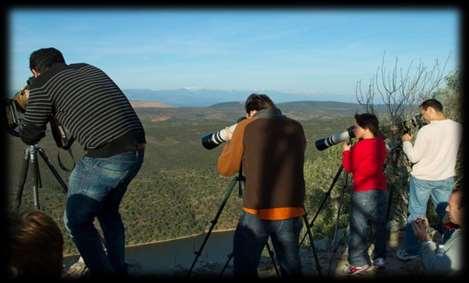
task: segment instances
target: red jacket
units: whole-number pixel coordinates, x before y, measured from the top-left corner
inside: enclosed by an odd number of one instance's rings
[[[384,140],[381,138],[374,138],[370,139],[361,139],[356,144],[351,147],[351,150],[345,151],[343,153],[342,163],[345,171],[352,174],[354,190],[356,192],[362,192],[372,190],[386,190],[386,178],[384,174],[384,165],[387,155],[387,151]]]

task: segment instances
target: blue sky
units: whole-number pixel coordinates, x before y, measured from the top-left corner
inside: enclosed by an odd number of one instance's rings
[[[168,10],[154,9],[136,10],[20,9],[10,10],[10,81],[10,88],[19,89],[30,75],[28,67],[30,53],[39,48],[53,46],[62,51],[67,63],[86,62],[102,68],[122,88],[172,89],[187,87],[215,89],[251,89],[274,90],[308,94],[332,94],[342,96],[344,101],[353,101],[357,80],[368,80],[381,62],[384,53],[386,62],[391,66],[396,55],[404,68],[413,58],[431,66],[435,60],[444,61],[450,56],[446,70],[454,70],[459,64],[459,27],[460,15],[457,10],[406,10],[402,9],[386,10],[320,10],[316,9],[288,10]]]

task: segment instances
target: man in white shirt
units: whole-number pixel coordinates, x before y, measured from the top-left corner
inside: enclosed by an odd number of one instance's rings
[[[404,243],[397,252],[397,257],[402,260],[410,260],[418,257],[419,245],[413,231],[411,223],[418,218],[426,218],[428,200],[430,196],[440,220],[444,217],[448,199],[454,185],[455,168],[459,146],[461,141],[462,125],[446,117],[443,112],[443,107],[441,103],[435,99],[429,99],[420,104],[420,112],[422,116],[429,124],[422,127],[417,133],[414,145],[410,142],[413,137],[409,134],[402,135],[403,146],[403,150],[410,162],[414,164],[412,168],[409,190],[408,216],[405,234]]]

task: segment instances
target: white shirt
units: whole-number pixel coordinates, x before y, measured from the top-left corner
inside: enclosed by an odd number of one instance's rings
[[[430,124],[424,126],[418,131],[414,146],[409,141],[403,142],[403,150],[407,156],[410,162],[414,163],[411,174],[418,179],[435,181],[442,180],[455,176],[455,168],[459,146],[461,141],[462,129],[461,124],[450,119],[431,121]]]

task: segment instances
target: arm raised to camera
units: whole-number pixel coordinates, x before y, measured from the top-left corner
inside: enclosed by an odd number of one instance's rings
[[[35,144],[41,139],[45,136],[46,126],[49,120],[53,108],[52,103],[47,93],[43,90],[35,89],[31,89],[29,95],[28,101],[21,128],[19,134],[24,143],[30,145]]]
[[[238,123],[232,135],[231,140],[227,142],[224,146],[222,151],[218,159],[217,165],[217,169],[219,173],[223,176],[231,176],[239,171],[244,150],[243,145],[244,134],[246,126],[254,119],[246,119]]]
[[[403,144],[403,150],[407,157],[411,163],[416,163],[420,161],[423,157],[426,154],[430,154],[426,152],[426,148],[428,143],[428,137],[427,137],[429,133],[427,132],[425,126],[418,131],[414,145],[409,141],[404,141]]]

